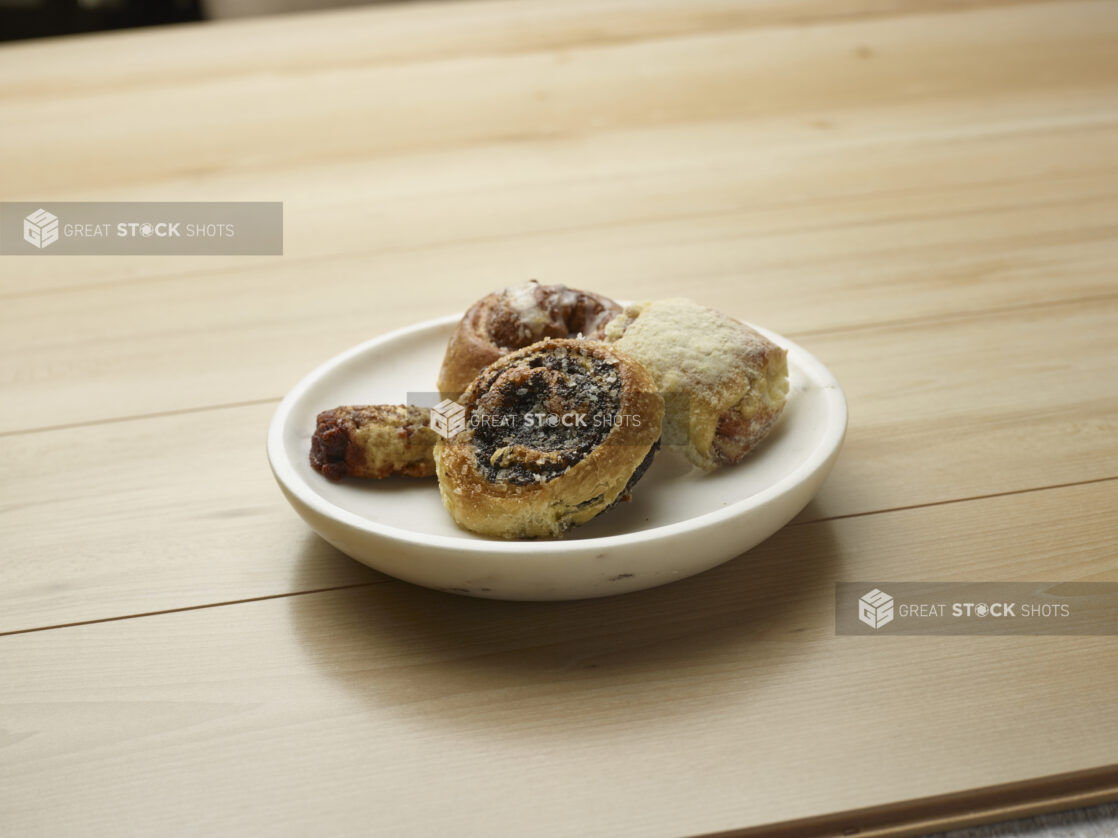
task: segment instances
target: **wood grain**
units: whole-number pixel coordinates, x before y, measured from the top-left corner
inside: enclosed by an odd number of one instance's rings
[[[818,3],[777,5],[694,3],[683,13],[672,3],[654,3],[639,16],[598,4],[598,39],[590,38],[576,4],[470,5],[458,20],[429,13],[405,26],[432,30],[432,43],[392,31],[389,10],[376,12],[387,27],[342,28],[349,15],[322,18],[281,50],[267,45],[275,24],[258,24],[247,50],[239,26],[209,27],[212,60],[199,69],[193,27],[153,35],[152,42],[125,35],[40,46],[34,62],[19,45],[0,52],[5,80],[0,110],[9,129],[0,142],[5,198],[211,198],[215,188],[234,197],[283,198],[299,222],[289,246],[342,254],[386,238],[444,235],[470,223],[494,235],[519,216],[521,226],[572,220],[564,200],[552,209],[549,191],[596,179],[591,195],[575,197],[580,212],[632,212],[644,203],[621,200],[650,177],[673,175],[677,191],[693,177],[761,180],[736,191],[736,204],[763,208],[773,197],[818,199],[836,176],[871,193],[898,173],[867,168],[864,154],[893,156],[922,187],[970,178],[975,184],[1005,168],[1044,178],[1081,164],[1068,136],[1037,172],[1037,154],[1020,156],[1001,141],[977,164],[936,156],[936,144],[1113,126],[1115,59],[1107,44],[1116,26],[1104,3],[909,16],[897,19],[893,8]],[[498,217],[447,207],[454,224],[423,225],[422,212],[397,218],[402,200],[437,193],[477,205],[479,188],[483,199],[527,177],[534,201],[518,199]],[[135,261],[88,259],[49,265],[38,283],[135,272]],[[15,132],[58,129],[49,143],[74,143],[75,108],[96,109],[105,127],[80,137],[81,155],[66,147],[56,155]],[[425,110],[412,96],[441,96],[449,83],[484,94],[508,124],[482,118],[472,101],[450,101]],[[287,107],[295,83],[309,86],[302,97],[315,107],[329,107],[330,118],[316,119]],[[464,80],[462,58],[448,61],[449,40],[461,51],[463,23],[478,40]],[[815,29],[806,49],[801,30],[786,24],[829,15],[840,25]],[[478,137],[465,140],[431,129],[431,111]],[[1011,45],[1042,38],[1049,61],[1038,62]],[[187,260],[149,260],[144,275],[172,266],[180,273]],[[436,135],[441,146],[427,153],[411,134]],[[698,98],[690,92],[713,77],[728,79]],[[121,61],[91,61],[106,42]],[[131,55],[145,65],[143,74],[124,70]],[[260,154],[283,154],[283,164],[265,166]],[[230,130],[229,120],[253,122],[252,131]],[[330,154],[339,141],[352,145],[353,154]],[[315,224],[321,210],[340,204],[334,216]],[[624,19],[628,37],[606,37]],[[564,52],[562,43],[579,39],[583,49]],[[12,276],[16,291],[26,292],[26,277]],[[24,260],[27,271],[41,272],[41,261]],[[998,96],[999,109],[986,108],[986,96]],[[529,26],[502,19],[523,14]],[[659,26],[673,37],[649,37]],[[938,58],[950,44],[951,62]],[[393,63],[402,48],[410,57]]]
[[[460,18],[382,10],[323,16],[291,47],[228,51],[244,25],[267,42],[284,30],[273,21],[206,28],[216,60],[195,73],[195,26],[138,39],[133,34],[0,50],[0,69],[11,82],[0,95],[0,188],[5,199],[284,199],[288,231],[284,258],[10,259],[0,274],[0,382],[11,395],[0,407],[0,432],[33,428],[43,414],[65,414],[70,423],[279,397],[313,362],[381,331],[464,307],[496,286],[534,276],[636,298],[667,295],[687,286],[706,301],[789,334],[1118,293],[1109,267],[1118,256],[1118,179],[1112,151],[1118,139],[1118,52],[1110,49],[1118,24],[1107,3],[979,7],[898,16],[887,5],[761,4],[656,4],[622,37],[628,6],[604,6],[593,38],[580,14],[532,3],[464,6]],[[357,42],[343,24],[366,16],[408,31]],[[101,43],[153,65],[149,73],[122,73],[119,62],[89,62]],[[101,130],[72,135],[83,110],[96,109]],[[830,17],[835,24],[806,29],[788,24]],[[461,26],[473,27],[468,55],[462,51]]]
[[[11,831],[118,834],[123,811],[130,830],[152,834],[190,823],[190,831],[346,834],[370,830],[392,834],[681,835],[740,828],[1111,763],[1118,734],[1111,698],[1118,687],[1118,648],[1113,637],[835,637],[832,582],[864,578],[1118,580],[1107,526],[1118,498],[1116,482],[852,519],[788,527],[745,558],[684,582],[621,598],[546,604],[485,602],[433,592],[391,581],[359,588],[1,638],[0,699],[7,743],[0,753],[8,778],[0,788],[0,808]],[[53,805],[44,808],[36,791],[50,785]],[[867,747],[868,717],[879,746]]]
[[[0,485],[0,518],[10,531],[6,561],[0,565],[0,632],[342,585],[370,578],[360,565],[322,559],[329,551],[282,502],[262,457],[263,436],[275,403],[0,437],[0,455],[11,478]],[[806,346],[825,360],[845,388],[852,420],[842,457],[822,491],[797,520],[807,521],[1118,476],[1118,377],[1111,374],[1118,351],[1118,300],[872,328],[810,338]],[[293,568],[313,556],[320,573],[296,580]],[[159,382],[158,359],[152,361],[148,390],[176,386],[176,381]],[[220,366],[219,357],[197,364],[200,370]]]
[[[818,0],[479,0],[387,7],[0,46],[0,200],[284,200],[284,257],[0,258],[0,834],[509,834],[688,835],[753,828],[894,834],[1118,794],[1117,646],[1111,637],[839,638],[833,632],[833,583],[864,579],[1115,581],[1118,489],[1118,16],[1109,2]],[[417,589],[366,569],[316,539],[282,501],[266,467],[262,436],[277,399],[315,364],[375,334],[460,309],[496,287],[533,276],[633,299],[686,294],[797,339],[835,372],[851,403],[850,435],[831,479],[799,518],[759,548],[707,574],[653,591],[600,601],[539,605],[474,601]]]
[[[0,431],[32,430],[48,415],[50,426],[279,397],[317,363],[361,341],[404,325],[464,308],[497,286],[535,274],[547,280],[577,282],[628,299],[674,295],[683,287],[703,301],[794,337],[867,325],[1050,303],[1064,299],[1118,299],[1108,266],[1118,254],[1112,230],[1118,223],[1118,208],[1084,199],[1082,204],[979,212],[979,221],[968,225],[946,210],[941,218],[811,232],[816,254],[800,262],[804,237],[793,234],[753,242],[736,219],[651,224],[623,244],[617,230],[566,235],[561,252],[578,253],[577,263],[565,268],[546,258],[543,272],[527,268],[543,243],[524,238],[514,245],[477,241],[453,259],[438,251],[412,251],[371,261],[360,257],[244,268],[7,299],[0,310],[0,380],[13,397],[0,404]],[[523,263],[516,271],[494,271],[485,254],[497,252]],[[747,251],[762,265],[733,269],[734,253]],[[661,239],[655,248],[641,249],[645,237]]]
[[[1035,98],[1106,94],[1117,61],[1110,47],[1116,25],[1108,3],[1043,4],[965,11],[948,16],[915,13],[881,20],[860,18],[825,28],[741,27],[703,12],[724,10],[728,4],[658,4],[674,18],[686,13],[703,30],[649,38],[594,37],[577,13],[560,12],[569,33],[547,33],[548,41],[578,40],[578,47],[523,49],[523,28],[546,31],[548,20],[529,17],[547,4],[534,0],[523,15],[526,26],[504,23],[505,47],[464,56],[440,53],[425,60],[385,63],[373,42],[362,41],[362,57],[336,65],[331,42],[313,38],[305,50],[289,42],[262,66],[248,55],[242,64],[215,44],[216,67],[196,74],[193,57],[163,86],[146,82],[88,87],[79,81],[75,95],[29,81],[33,95],[8,94],[4,113],[12,122],[0,141],[11,193],[119,186],[165,176],[272,168],[359,157],[471,146],[498,138],[539,139],[659,125],[809,113],[936,103],[948,97],[978,107],[988,97],[1029,90]],[[71,125],[95,113],[102,129],[84,145],[102,165],[89,167],[89,157],[73,155]],[[442,35],[463,42],[461,27],[485,15],[507,13],[503,3],[442,18]],[[884,68],[861,58],[875,49],[906,56]],[[90,64],[88,54],[72,58],[70,78]],[[354,17],[367,27],[392,25],[386,17]],[[1040,39],[1046,60],[1021,47]],[[12,56],[26,79],[26,51]],[[188,46],[171,51],[183,60]]]

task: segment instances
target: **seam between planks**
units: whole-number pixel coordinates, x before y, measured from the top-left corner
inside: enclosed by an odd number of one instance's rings
[[[400,581],[390,577],[374,581],[280,593],[137,613],[10,630],[0,632],[0,637],[10,636],[156,616],[301,596],[382,585]],[[1117,481],[1117,476],[992,493],[911,505],[815,519],[807,521],[792,522],[785,526],[801,526],[814,525],[851,518],[856,518],[1003,497]]]
[[[922,325],[931,325],[970,321],[993,315],[1012,314],[1038,309],[1052,309],[1091,303],[1118,301],[1118,291],[1113,293],[1089,295],[963,311],[929,317],[913,317],[855,324],[840,327],[787,332],[785,336],[798,342],[805,338],[829,337],[868,331]],[[279,403],[283,397],[275,396],[234,402],[222,402],[192,407],[95,419],[61,424],[0,430],[0,438],[112,424],[119,422],[129,422],[275,403]]]
[[[941,212],[869,218],[838,224],[809,224],[736,237],[740,239],[772,238],[848,229],[863,229],[890,223],[916,223],[1013,212],[1024,208],[1019,203],[975,208],[963,212],[946,210]],[[510,238],[507,234],[486,234],[445,240],[312,255],[301,257],[283,256],[283,267],[339,262],[388,255],[426,252],[432,249],[449,248],[504,241]],[[701,219],[725,218],[759,211],[743,206],[723,208],[610,221],[542,228],[515,234],[514,238],[544,237],[606,229],[620,229]],[[233,272],[237,265],[224,263],[218,267],[62,286],[12,292],[0,292],[0,299],[26,299],[102,289],[114,290],[126,286],[206,277]],[[1027,209],[1051,209],[1093,202],[1115,202],[1117,194],[1104,194],[1029,203]],[[990,187],[1032,183],[1033,178],[1004,178],[996,180],[964,185],[962,189],[986,189]],[[765,212],[793,209],[820,204],[818,199],[807,201],[784,201],[766,205],[759,210]],[[901,197],[911,193],[902,190],[867,192],[854,198]],[[249,271],[275,269],[277,262],[270,259],[265,262],[247,266]],[[1112,171],[1107,168],[1072,177],[1095,179]],[[942,193],[959,191],[959,186],[921,191]],[[890,248],[873,252],[877,255],[897,253],[897,249]],[[1108,130],[1118,129],[1118,121],[1105,125]],[[1108,226],[1097,228],[1084,227],[1079,229],[1110,231]],[[1084,130],[1078,124],[1074,130]]]

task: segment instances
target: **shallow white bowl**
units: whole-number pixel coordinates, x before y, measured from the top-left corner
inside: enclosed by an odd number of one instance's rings
[[[317,413],[343,404],[406,403],[410,394],[434,391],[434,379],[458,314],[406,328],[363,343],[322,364],[296,385],[277,408],[269,429],[267,448],[271,468],[288,501],[317,534],[346,554],[386,574],[427,587],[481,597],[530,600],[580,599],[635,591],[690,576],[738,556],[779,530],[809,502],[831,469],[844,437],[848,413],[841,388],[827,369],[805,350],[775,333],[753,326],[788,350],[791,389],[784,414],[770,436],[741,465],[708,473],[693,468],[679,455],[662,451],[633,492],[633,498],[556,541],[501,541],[485,539],[458,529],[443,507],[435,480],[404,478],[333,483],[311,469],[308,456]]]

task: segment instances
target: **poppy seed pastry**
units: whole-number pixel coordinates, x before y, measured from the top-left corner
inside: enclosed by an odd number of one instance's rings
[[[600,295],[568,288],[563,285],[542,285],[535,280],[488,294],[469,308],[450,337],[436,386],[444,398],[455,398],[465,390],[481,369],[508,353],[547,338],[583,337],[600,340],[605,323],[622,311],[616,302]]]
[[[663,445],[681,450],[693,464],[705,469],[739,463],[771,430],[784,408],[789,387],[786,350],[733,318],[683,297],[633,304],[605,327],[605,339],[646,366],[665,400]]]
[[[465,429],[436,443],[434,455],[442,500],[459,527],[485,536],[505,538],[554,537],[594,517],[624,498],[652,461],[660,434],[664,403],[646,369],[617,348],[595,340],[548,339],[509,354],[483,369],[458,401],[465,409]]]

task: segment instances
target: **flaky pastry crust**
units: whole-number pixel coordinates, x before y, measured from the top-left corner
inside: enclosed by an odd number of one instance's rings
[[[505,538],[554,537],[591,519],[622,498],[649,465],[660,435],[664,404],[645,368],[617,348],[598,341],[549,338],[507,355],[482,370],[458,401],[466,408],[466,430],[437,443],[434,455],[443,503],[460,527],[485,536]],[[585,433],[523,420],[534,409],[538,415],[584,416]],[[505,416],[514,417],[511,427],[502,426]]]
[[[729,316],[683,297],[633,304],[605,327],[605,339],[646,366],[665,400],[664,446],[682,451],[693,464],[705,469],[738,463],[769,433],[784,409],[789,386],[786,350]]]
[[[541,285],[537,280],[504,289],[485,296],[468,309],[450,339],[436,385],[444,398],[455,398],[463,393],[481,369],[510,352],[547,338],[581,337],[599,340],[606,322],[622,311],[617,303],[603,296],[558,285]]]
[[[433,451],[438,436],[429,426],[430,411],[426,408],[400,405],[369,405],[365,406],[342,406],[319,413],[311,444],[310,465],[331,480],[339,480],[344,477],[381,478],[397,475],[416,477],[429,477],[435,474]]]

